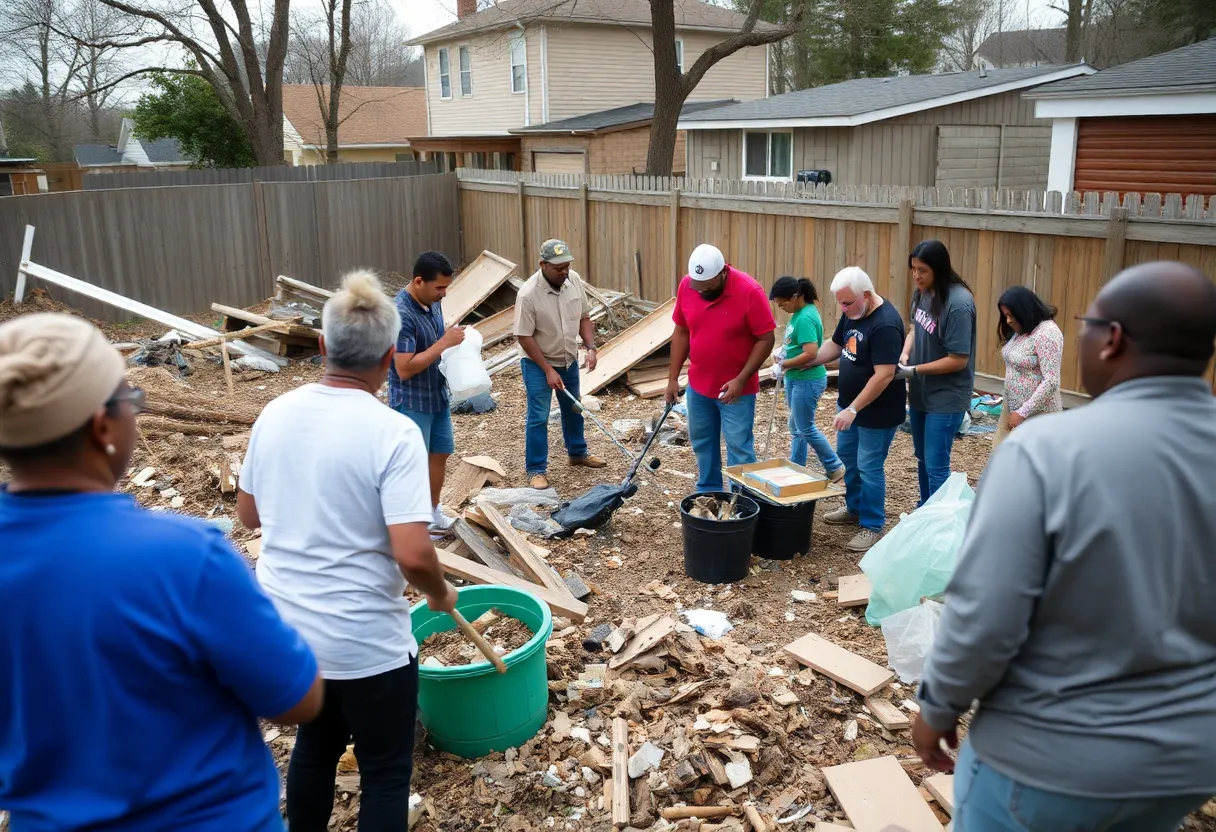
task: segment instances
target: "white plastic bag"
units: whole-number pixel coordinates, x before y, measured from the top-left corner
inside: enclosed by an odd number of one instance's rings
[[[871,583],[871,594],[865,617],[872,626],[877,626],[889,615],[918,606],[922,598],[937,596],[944,592],[956,564],[974,499],[974,492],[967,483],[966,475],[955,471],[922,507],[901,518],[900,523],[870,549],[859,564]]]
[[[890,615],[882,620],[881,625],[884,638],[886,642],[889,664],[902,682],[911,683],[919,679],[923,673],[925,662],[933,643],[942,608],[939,602],[927,600],[918,606]]]
[[[450,402],[455,404],[491,390],[492,382],[481,357],[483,337],[475,327],[470,326],[465,328],[465,339],[458,345],[445,349],[440,357],[440,370],[446,378],[450,392]]]

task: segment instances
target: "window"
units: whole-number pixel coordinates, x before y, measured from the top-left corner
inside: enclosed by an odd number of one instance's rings
[[[497,154],[499,162],[498,169],[502,170],[511,171],[515,169],[515,154],[508,152]]]
[[[395,162],[406,162],[415,161],[415,155],[413,151],[409,151],[402,153],[395,153]]]
[[[462,96],[472,96],[471,54],[469,46],[461,46],[459,49],[459,63],[461,92]]]
[[[449,50],[441,47],[438,51],[440,90],[441,99],[450,99],[452,96],[452,90],[450,72]]]
[[[675,42],[677,67],[680,73],[684,73],[684,43],[682,38],[676,38]]]
[[[746,178],[765,178],[790,179],[792,169],[792,132],[746,132],[744,144],[744,174]]]
[[[512,93],[522,93],[526,91],[526,43],[523,36],[516,36],[511,40],[510,49],[511,89]]]
[[[469,168],[483,170],[489,168],[487,161],[487,154],[484,152],[472,152],[467,155],[467,164]]]

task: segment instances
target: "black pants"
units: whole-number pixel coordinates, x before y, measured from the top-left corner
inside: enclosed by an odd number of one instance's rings
[[[337,762],[353,738],[360,774],[361,791],[359,832],[401,832],[407,826],[418,689],[418,670],[416,660],[405,667],[362,679],[325,681],[325,698],[321,713],[313,722],[300,725],[288,768],[286,799],[287,818],[290,832],[325,832],[332,812]]]

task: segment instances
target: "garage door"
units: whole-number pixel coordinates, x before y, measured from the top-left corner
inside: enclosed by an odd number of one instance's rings
[[[1085,118],[1079,120],[1074,181],[1074,188],[1079,191],[1103,191],[1216,195],[1216,115]]]
[[[586,172],[585,157],[584,151],[577,152],[533,152],[533,170],[538,173],[580,174]]]

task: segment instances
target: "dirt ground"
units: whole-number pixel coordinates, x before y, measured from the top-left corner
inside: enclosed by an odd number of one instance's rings
[[[577,625],[558,619],[548,648],[551,714],[547,726],[523,747],[471,762],[434,750],[419,736],[413,786],[427,809],[416,828],[425,832],[543,829],[610,830],[610,812],[603,802],[602,761],[612,716],[628,716],[633,751],[648,739],[667,752],[658,770],[640,779],[633,820],[639,828],[667,829],[657,812],[678,802],[718,804],[752,802],[768,817],[811,806],[808,815],[782,828],[809,831],[817,820],[841,822],[843,815],[824,787],[820,767],[894,754],[917,785],[931,773],[917,762],[906,731],[888,732],[877,724],[859,696],[781,655],[784,644],[813,631],[885,667],[886,651],[881,631],[866,624],[862,608],[844,609],[824,597],[842,575],[857,574],[860,556],[844,548],[854,529],[814,523],[811,553],[788,562],[753,560],[750,576],[735,585],[709,587],[684,576],[678,503],[692,488],[696,465],[689,447],[654,446],[662,468],[639,477],[640,491],[595,535],[548,542],[549,562],[563,574],[574,569],[594,590],[585,622]],[[129,475],[152,466],[156,485],[137,488],[127,477],[119,486],[148,508],[180,511],[219,523],[242,552],[253,535],[236,522],[234,495],[220,490],[227,455],[241,453],[248,425],[173,420],[159,415],[141,417],[141,438]],[[735,628],[724,640],[692,637],[700,646],[692,657],[675,650],[659,672],[626,671],[593,700],[566,702],[566,685],[607,654],[585,652],[581,642],[596,625],[657,613],[673,615],[688,607],[726,611]],[[235,375],[236,396],[229,400],[219,359],[193,359],[193,372],[183,380],[162,368],[134,370],[131,380],[167,400],[249,421],[272,398],[321,376],[319,361],[297,361],[277,374],[250,372]],[[518,369],[494,377],[496,412],[454,416],[457,450],[449,474],[461,455],[490,455],[506,469],[509,485],[525,485],[523,435],[525,400]],[[699,748],[704,735],[692,727],[706,713],[731,720],[736,728],[759,736],[761,749],[747,753],[754,778],[737,790],[702,777],[695,792],[671,784],[680,749]],[[591,451],[609,462],[599,471],[567,466],[557,421],[550,421],[550,482],[563,498],[574,497],[597,483],[620,481],[629,465],[620,452],[588,422],[586,434]],[[916,506],[917,484],[910,435],[899,432],[886,464],[888,528]],[[757,397],[756,448],[762,449],[774,404],[776,408],[769,457],[785,456],[789,448],[785,403],[769,385]],[[354,830],[358,811],[358,762],[348,755],[340,766],[331,830]],[[601,422],[658,415],[662,400],[640,401],[618,386],[599,393]],[[988,458],[990,437],[964,436],[954,445],[953,466],[975,484]],[[115,342],[161,335],[163,326],[137,323],[102,326]],[[283,773],[294,741],[294,730],[267,726],[266,737]],[[23,308],[0,302],[0,321],[28,311],[61,309],[37,291]],[[706,683],[678,705],[664,704],[684,683]],[[914,690],[897,682],[879,696],[901,704]],[[819,413],[820,426],[828,428],[836,392],[829,387]],[[1216,819],[1197,813],[1185,828],[1216,831]],[[796,694],[797,703],[773,704],[779,687]],[[817,594],[815,601],[795,602],[794,589]],[[591,742],[570,734],[569,725],[586,729]],[[816,511],[819,518],[839,501],[827,500]]]

